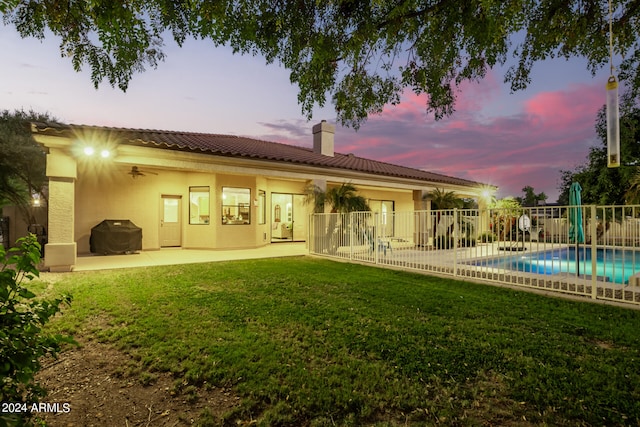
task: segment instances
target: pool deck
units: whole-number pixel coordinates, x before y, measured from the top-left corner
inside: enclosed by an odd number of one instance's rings
[[[480,244],[474,247],[445,250],[438,250],[421,248],[394,250],[378,257],[378,265],[400,268],[407,267],[413,270],[419,270],[452,274],[457,271],[456,275],[461,278],[490,277],[503,277],[508,276],[510,281],[514,282],[524,280],[531,282],[563,282],[572,286],[580,285],[590,289],[593,283],[592,276],[567,272],[545,275],[532,272],[526,272],[488,265],[474,265],[476,261],[489,260],[493,259],[502,260],[520,256],[529,257],[538,253],[569,248],[575,244],[557,243],[539,243],[534,241],[514,244],[507,242],[497,242],[486,244]],[[622,284],[607,280],[600,276],[596,276],[596,287],[602,289],[618,289],[623,288],[629,291],[640,292],[640,277],[631,284]],[[370,253],[353,254],[354,261],[373,262],[374,258]],[[503,279],[493,279],[490,281],[499,281]]]
[[[397,250],[388,254],[389,259],[394,259],[403,260],[420,258],[446,265],[454,265],[454,263],[466,262],[481,259],[489,259],[495,257],[504,257],[537,253],[557,249],[562,249],[570,246],[566,244],[540,244],[536,242],[529,242],[514,244],[507,242],[497,242],[495,243],[479,244],[473,247],[444,250],[421,250],[413,249]]]

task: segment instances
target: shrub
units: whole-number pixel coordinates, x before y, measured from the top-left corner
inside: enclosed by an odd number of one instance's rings
[[[475,247],[476,245],[476,240],[472,238],[466,237],[464,237],[459,240],[459,246],[462,247]]]
[[[57,356],[62,342],[74,342],[70,338],[43,333],[42,329],[52,316],[59,312],[62,304],[69,304],[72,297],[66,296],[51,300],[41,299],[23,285],[23,282],[39,276],[37,266],[40,260],[40,245],[32,233],[27,237],[18,240],[19,247],[6,250],[0,245],[0,402],[21,403],[29,407],[45,395],[45,390],[34,381],[34,376],[41,366],[40,359],[46,355]],[[31,421],[26,413],[0,413],[0,426],[11,425],[29,425]]]
[[[485,243],[491,243],[495,241],[497,237],[494,233],[490,232],[483,232],[479,237],[480,242]]]

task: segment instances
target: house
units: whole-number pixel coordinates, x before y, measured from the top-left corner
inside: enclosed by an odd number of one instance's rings
[[[480,198],[482,185],[477,182],[334,152],[334,126],[324,121],[312,127],[313,148],[309,148],[228,135],[43,123],[32,123],[33,137],[47,150],[47,175],[49,179],[48,220],[48,242],[45,248],[45,265],[53,271],[70,271],[78,254],[90,253],[91,229],[104,220],[129,220],[142,229],[142,250],[155,250],[167,247],[225,249],[258,247],[281,242],[306,241],[308,218],[311,208],[305,201],[304,189],[310,182],[326,189],[347,182],[354,184],[369,201],[372,210],[384,211],[424,209],[430,207],[422,196],[435,188],[443,188],[469,198]]]

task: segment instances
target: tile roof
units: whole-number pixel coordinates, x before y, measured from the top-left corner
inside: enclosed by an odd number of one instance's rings
[[[148,146],[163,149],[209,153],[214,155],[288,163],[352,171],[381,176],[405,178],[437,184],[448,184],[469,187],[476,187],[482,184],[473,181],[364,158],[349,154],[335,153],[334,158],[316,153],[310,148],[231,135],[211,134],[187,132],[74,125],[34,122],[33,127],[38,133],[55,134],[71,137],[85,133],[109,133],[109,139],[123,145]]]

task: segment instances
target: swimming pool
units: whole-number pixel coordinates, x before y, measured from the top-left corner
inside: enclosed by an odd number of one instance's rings
[[[591,248],[579,248],[576,263],[576,247],[569,247],[533,253],[521,253],[512,256],[472,261],[471,265],[548,275],[565,273],[576,274],[579,266],[579,274],[592,275],[592,263]],[[602,249],[597,249],[596,256],[596,275],[600,278],[604,278],[608,281],[627,285],[630,275],[640,272],[640,250]]]

